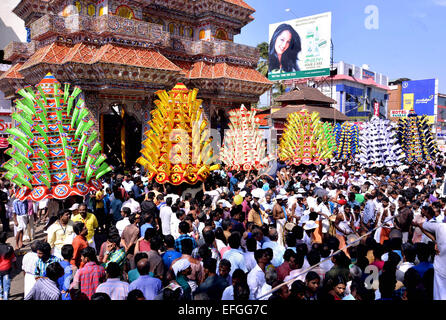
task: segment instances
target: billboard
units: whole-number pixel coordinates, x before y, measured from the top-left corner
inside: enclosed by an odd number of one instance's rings
[[[290,20],[269,25],[269,60],[268,79],[273,81],[278,80],[304,78],[322,76],[326,76],[330,74],[331,40],[331,12],[326,12],[321,14]]]
[[[414,110],[417,115],[424,115],[428,116],[429,123],[434,123],[437,112],[438,86],[438,79],[424,79],[426,80],[404,81],[402,84],[402,110]]]

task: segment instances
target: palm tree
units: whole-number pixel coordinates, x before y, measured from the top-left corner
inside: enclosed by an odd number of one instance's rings
[[[258,43],[257,47],[259,50],[260,54],[259,61],[257,67],[257,71],[259,72],[266,77],[268,73],[268,55],[269,57],[268,50],[268,44],[267,42],[263,42],[259,44]]]

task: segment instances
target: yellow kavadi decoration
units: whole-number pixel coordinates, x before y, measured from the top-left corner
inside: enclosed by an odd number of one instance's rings
[[[324,132],[323,124],[319,119],[319,113],[316,112],[310,113],[305,109],[301,111],[289,114],[287,120],[279,148],[279,154],[280,160],[296,165],[326,164],[325,160],[333,157],[333,150]]]
[[[176,185],[183,183],[194,184],[199,181],[204,181],[212,170],[219,169],[218,165],[210,165],[215,161],[211,144],[212,138],[209,133],[208,123],[202,116],[201,100],[196,98],[199,89],[188,90],[184,84],[179,83],[170,91],[160,90],[156,92],[159,99],[155,101],[156,108],[151,111],[152,120],[148,122],[151,129],[145,133],[146,138],[143,142],[142,156],[136,161],[147,170],[148,178],[162,184],[169,183]]]

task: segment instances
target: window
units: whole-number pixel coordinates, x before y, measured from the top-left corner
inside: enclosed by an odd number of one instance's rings
[[[170,34],[174,34],[175,32],[175,27],[174,23],[169,23],[168,26],[168,31]]]
[[[193,38],[194,33],[192,28],[189,28],[188,33],[189,38]]]
[[[206,33],[204,29],[201,29],[199,32],[199,39],[201,40],[205,39],[206,35]]]
[[[131,8],[127,6],[123,5],[119,7],[118,7],[116,11],[116,15],[129,19],[133,19],[134,18],[134,14]]]
[[[179,28],[179,34],[180,36],[184,36],[184,28],[185,27],[181,26]]]
[[[87,12],[89,16],[94,16],[96,12],[96,8],[95,5],[91,4],[88,7],[88,8]]]
[[[215,37],[216,39],[223,40],[227,40],[228,38],[226,31],[222,29],[218,29],[216,32]]]

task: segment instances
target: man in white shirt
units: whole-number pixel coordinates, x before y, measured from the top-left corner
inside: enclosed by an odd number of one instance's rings
[[[186,216],[185,211],[183,210],[177,210],[176,213],[171,215],[171,219],[170,226],[171,235],[176,239],[180,236],[179,230],[179,226],[180,222],[184,220]]]
[[[126,175],[122,183],[122,187],[124,188],[127,193],[131,191],[132,191],[132,187],[134,186],[134,182],[132,181],[130,176],[128,175]]]
[[[166,200],[166,204],[160,208],[160,216],[162,228],[162,232],[164,236],[170,235],[171,233],[171,218],[173,214],[171,207],[172,203],[172,198],[168,197]]]
[[[134,199],[134,195],[133,191],[130,191],[129,193],[128,191],[129,199],[122,204],[122,208],[126,207],[130,208],[132,214],[133,213],[139,213],[141,212],[141,208],[139,202],[138,202]]]
[[[121,236],[123,231],[125,227],[131,224],[129,220],[129,215],[130,217],[131,212],[130,208],[126,207],[122,207],[121,210],[121,214],[123,217],[124,218],[116,223],[116,227],[119,233],[119,236]]]
[[[247,267],[248,272],[252,270],[257,264],[257,261],[255,260],[254,253],[257,248],[257,242],[255,238],[251,237],[246,240],[246,242],[247,252],[243,253],[243,254],[245,261],[246,269]]]
[[[411,244],[410,243],[406,243],[402,245],[402,250],[403,262],[399,264],[398,268],[396,272],[396,279],[401,282],[404,282],[404,276],[406,271],[415,265],[416,251],[415,247]]]
[[[278,233],[276,229],[275,228],[271,228],[269,233],[269,237],[271,241],[264,242],[262,246],[262,249],[271,248],[273,251],[273,258],[271,262],[275,268],[279,267],[284,261],[283,256],[285,252],[285,247],[281,245],[277,242],[278,238]]]
[[[258,264],[249,272],[247,277],[247,281],[250,291],[250,300],[255,300],[261,297],[261,289],[266,282],[265,277],[265,269],[269,262],[269,258],[265,250],[260,249],[255,251],[254,256]]]
[[[437,245],[437,249],[439,253],[435,255],[434,262],[434,287],[433,296],[434,300],[446,300],[446,223],[438,223],[426,222],[417,226],[421,227],[428,232],[434,234],[436,239]]]
[[[231,264],[231,269],[229,274],[232,276],[232,273],[237,269],[241,269],[245,272],[249,271],[247,270],[244,258],[243,253],[240,248],[241,238],[237,231],[230,235],[228,239],[228,243],[231,249],[227,250],[223,255],[222,259],[228,260]]]

